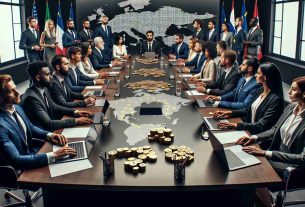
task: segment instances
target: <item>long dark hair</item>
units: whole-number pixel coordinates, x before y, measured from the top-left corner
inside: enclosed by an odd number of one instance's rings
[[[90,43],[86,42],[82,42],[80,46],[81,50],[82,58],[83,61],[84,59],[87,55],[90,45],[91,47]]]
[[[281,98],[283,99],[284,96],[283,95],[282,80],[280,72],[278,68],[275,64],[271,63],[265,63],[260,65],[260,68],[263,74],[265,75],[266,79],[266,83],[268,87],[271,91],[272,92],[276,94]]]
[[[217,57],[217,54],[216,43],[212,41],[206,41],[205,44],[206,42],[205,47],[205,51],[206,49],[209,53],[210,58],[213,59]]]
[[[115,38],[115,43],[114,41],[115,45],[117,45],[118,46],[120,38],[122,38],[123,42],[122,40],[122,45],[124,45],[124,43],[123,36],[119,35],[118,34]]]

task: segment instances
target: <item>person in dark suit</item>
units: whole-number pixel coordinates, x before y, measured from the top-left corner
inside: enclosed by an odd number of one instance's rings
[[[146,36],[147,40],[140,42],[140,55],[142,55],[146,52],[155,52],[155,53],[159,58],[161,55],[161,47],[160,43],[156,40],[154,40],[154,32],[150,30],[146,32]]]
[[[269,63],[260,65],[260,66],[256,75],[256,80],[258,84],[262,85],[262,88],[258,90],[258,92],[253,102],[250,107],[242,109],[230,111],[217,111],[213,114],[215,118],[222,117],[228,118],[229,117],[245,117],[242,119],[246,122],[240,123],[231,123],[221,124],[219,127],[223,129],[230,128],[228,129],[244,130],[248,130],[252,134],[259,133],[270,129],[278,120],[282,113],[284,109],[284,104],[282,84],[280,72],[274,64]]]
[[[83,22],[83,29],[79,31],[78,36],[79,40],[82,42],[89,42],[92,46],[93,44],[94,34],[92,30],[90,30],[90,23],[88,19],[84,19]]]
[[[80,40],[78,38],[76,30],[75,32],[74,21],[72,19],[68,19],[66,23],[67,25],[67,31],[65,32],[64,33],[62,37],[63,47],[67,49],[72,46],[78,46],[80,44]]]
[[[256,82],[255,75],[258,69],[259,65],[257,58],[249,56],[245,59],[244,59],[243,63],[239,68],[239,72],[243,77],[238,81],[237,86],[234,90],[224,95],[220,96],[209,96],[205,99],[207,100],[211,100],[215,101],[214,106],[217,107],[226,108],[236,110],[234,109],[239,109],[248,108],[252,103],[257,95],[258,91],[257,90],[262,86]]]
[[[242,17],[237,17],[235,21],[236,31],[236,32],[233,39],[232,50],[234,50],[237,54],[237,61],[239,65],[242,63],[244,51],[243,47],[243,43],[246,39],[246,32],[242,29],[243,21]]]
[[[263,45],[263,32],[258,26],[258,18],[255,17],[251,19],[249,23],[250,29],[246,36],[246,41],[243,42],[245,46],[246,44],[247,49],[247,54],[258,57],[257,56],[261,46]]]
[[[86,86],[100,85],[104,84],[104,80],[100,79],[95,79],[87,76],[82,73],[79,69],[77,65],[81,60],[82,55],[81,54],[81,48],[71,46],[73,47],[68,48],[67,55],[70,61],[70,69],[67,76],[64,78],[66,83],[70,88],[72,91],[77,92],[82,92],[82,91],[85,87]]]
[[[52,83],[52,77],[50,71],[46,62],[36,62],[28,65],[27,71],[29,75],[33,82],[32,86],[26,90],[25,94],[22,96],[22,100],[21,105],[31,122],[40,127],[47,130],[54,130],[62,128],[71,127],[78,125],[92,124],[92,120],[89,117],[93,115],[91,112],[75,110],[57,105],[52,99],[49,92],[48,88],[50,88]],[[78,118],[72,118],[62,119],[63,115],[64,116],[80,117]]]
[[[219,40],[218,33],[216,29],[216,22],[214,21],[209,21],[208,24],[208,31],[206,35],[207,36],[206,40],[208,41],[212,41],[217,42]]]
[[[189,51],[188,46],[184,41],[183,43],[184,35],[182,34],[177,34],[175,38],[175,44],[172,45],[170,51],[169,58],[172,59],[187,59],[188,57],[188,53]]]
[[[108,25],[109,18],[105,15],[101,17],[101,24],[100,24],[95,28],[94,37],[102,37],[102,38],[105,42],[105,47],[111,49],[113,45],[113,37],[112,30],[111,26]]]
[[[220,61],[220,65],[224,68],[224,72],[221,75],[219,79],[212,83],[208,83],[198,82],[197,85],[197,91],[200,92],[206,93],[212,95],[220,96],[225,94],[231,91],[236,87],[237,83],[241,76],[238,72],[238,68],[233,66],[236,60],[236,53],[231,50],[227,50],[222,53]]]
[[[96,97],[86,97],[80,93],[73,92],[65,82],[64,79],[68,74],[69,68],[69,62],[67,58],[65,56],[61,55],[57,55],[55,56],[54,56],[51,63],[54,70],[53,79],[50,92],[52,100],[57,104],[68,108],[83,107],[90,105],[90,106],[95,104]],[[75,101],[75,100],[79,100],[80,101]]]
[[[220,61],[221,55],[223,52],[223,51],[227,50],[227,46],[225,42],[221,40],[217,42],[216,48],[217,52],[217,56],[214,60],[214,61],[216,65],[217,74],[216,75],[216,80],[219,79],[221,75],[224,71],[224,70],[220,64]]]
[[[67,155],[75,155],[76,153],[74,149],[69,147],[62,147],[58,150],[54,152],[36,154],[37,152],[33,146],[33,137],[43,140],[47,140],[54,144],[62,146],[66,145],[67,141],[63,135],[52,133],[41,129],[31,123],[20,106],[16,105],[20,103],[20,95],[10,75],[2,74],[4,75],[0,75],[0,148],[0,164],[5,165],[9,164],[15,168],[19,172],[25,169],[28,169],[42,167],[54,162],[57,159]]]
[[[41,56],[42,46],[41,48],[39,43],[40,39],[40,34],[39,30],[35,29],[37,25],[37,20],[33,17],[31,16],[27,18],[27,22],[29,26],[29,28],[22,32],[19,44],[19,49],[25,50],[26,52],[28,62],[30,63],[32,62],[41,60]]]
[[[193,27],[195,31],[192,36],[192,37],[196,37],[199,40],[206,41],[207,39],[205,31],[202,29],[203,25],[202,21],[198,19],[195,19],[193,22]]]

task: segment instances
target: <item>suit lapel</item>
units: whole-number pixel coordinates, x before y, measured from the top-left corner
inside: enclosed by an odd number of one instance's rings
[[[42,98],[42,96],[38,90],[34,87],[33,88],[33,89],[35,93],[39,98],[43,104],[44,107],[47,112],[49,112],[48,106],[47,108],[45,101],[43,96]]]
[[[4,118],[15,130],[18,134],[23,143],[26,145],[25,139],[22,134],[22,133],[19,128],[17,124],[13,119],[8,116],[4,116],[6,117]]]
[[[304,117],[293,133],[291,137],[291,139],[289,143],[288,148],[290,148],[292,144],[293,144],[295,140],[298,136],[303,129],[304,131],[305,125],[305,120]]]

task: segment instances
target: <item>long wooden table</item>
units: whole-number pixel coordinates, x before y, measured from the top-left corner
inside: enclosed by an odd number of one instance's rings
[[[185,145],[191,147],[195,153],[195,160],[190,166],[186,167],[186,177],[184,182],[176,182],[173,175],[174,167],[165,161],[163,149],[167,147],[155,143],[149,144],[146,138],[134,145],[137,146],[150,145],[158,156],[158,161],[153,164],[147,164],[146,173],[135,175],[124,172],[123,163],[125,159],[115,159],[115,175],[107,179],[103,178],[103,166],[98,154],[102,151],[107,151],[125,146],[129,147],[122,132],[127,127],[112,116],[111,125],[104,129],[100,124],[96,125],[99,136],[90,154],[89,159],[93,166],[91,169],[51,178],[48,167],[31,170],[23,172],[18,181],[21,186],[28,187],[41,187],[43,192],[44,206],[101,206],[105,203],[127,205],[136,202],[138,197],[144,197],[149,204],[179,204],[189,204],[193,202],[208,203],[214,203],[210,206],[253,206],[255,187],[274,187],[281,184],[281,180],[264,157],[258,157],[262,163],[258,165],[230,172],[226,171],[213,152],[210,142],[200,139],[202,118],[218,108],[210,108],[198,109],[191,104],[176,115],[179,119],[177,126],[171,126],[176,135],[174,145]],[[124,80],[124,74],[128,70],[124,69],[120,72],[123,84],[145,78],[131,76],[130,80]],[[162,80],[176,84],[168,79],[169,73],[176,74],[176,67],[164,68],[167,74]],[[128,89],[123,87],[121,91],[121,98],[131,97],[132,93]],[[106,91],[106,99],[114,100],[113,94],[114,90],[109,87]],[[40,153],[51,151],[52,145],[47,143],[41,148]],[[94,112],[101,111],[101,107],[89,107],[85,109]],[[136,62],[135,69],[144,66]],[[173,95],[176,87],[167,92]],[[231,121],[239,122],[241,119],[232,119]],[[143,118],[142,123],[150,120]],[[117,196],[117,199],[109,199],[113,196]],[[145,68],[160,66],[152,65]],[[56,130],[59,134],[62,130]]]

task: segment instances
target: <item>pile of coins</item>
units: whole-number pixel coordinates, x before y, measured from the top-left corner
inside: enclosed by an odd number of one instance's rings
[[[127,161],[124,162],[124,168],[126,172],[137,174],[140,172],[144,173],[146,169],[146,165],[145,162],[149,162],[153,163],[157,161],[157,157],[156,153],[152,150],[150,146],[144,146],[140,147],[136,147],[130,148],[126,147],[122,148],[118,148],[114,150],[108,152],[109,157],[122,158],[127,158]]]
[[[156,128],[150,129],[150,133],[148,135],[148,141],[151,142],[159,142],[161,144],[166,145],[170,145],[174,140],[174,136],[175,136],[170,128],[166,128],[160,127],[162,128]]]
[[[171,146],[165,149],[164,148],[166,162],[167,161],[172,163],[181,161],[187,159],[187,163],[185,164],[191,164],[194,160],[194,151],[190,148],[183,145],[178,147],[179,146],[171,145]]]
[[[142,89],[147,90],[147,92],[151,93],[155,93],[157,89],[160,89],[168,91],[172,86],[173,88],[172,84],[167,83],[163,81],[162,81],[144,80],[143,81],[128,83],[125,85],[129,88],[135,90]]]
[[[167,75],[166,74],[164,70],[161,70],[157,68],[153,68],[151,69],[140,69],[132,73],[134,75],[140,75],[145,77],[150,76],[157,77],[155,78],[159,77]]]
[[[142,64],[147,65],[154,64],[158,63],[158,59],[138,59],[137,61]]]

